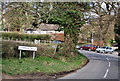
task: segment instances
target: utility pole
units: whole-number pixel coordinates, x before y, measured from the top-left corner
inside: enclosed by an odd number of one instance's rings
[[[91,43],[93,46],[94,41],[93,36],[93,30],[91,33]]]

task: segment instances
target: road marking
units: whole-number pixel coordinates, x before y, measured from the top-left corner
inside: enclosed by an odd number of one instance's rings
[[[106,78],[109,71],[107,68],[105,75],[104,74],[104,78]]]
[[[106,59],[109,61],[109,59],[107,57]]]
[[[104,77],[105,79],[107,77],[109,70],[110,65],[111,66],[110,62],[109,62],[108,69],[107,69],[105,74]],[[109,61],[109,58],[105,58],[108,60]]]
[[[109,68],[111,64],[110,63],[109,61]]]

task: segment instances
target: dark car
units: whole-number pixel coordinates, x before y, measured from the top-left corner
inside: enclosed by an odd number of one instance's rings
[[[89,50],[90,51],[91,50],[95,51],[98,47],[99,46],[93,45],[83,45],[85,46],[81,46],[80,49]]]

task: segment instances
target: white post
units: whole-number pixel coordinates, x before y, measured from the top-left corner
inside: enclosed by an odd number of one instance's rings
[[[40,41],[39,44],[41,43],[41,40],[38,41]]]
[[[91,40],[92,46],[94,42],[93,35],[93,31],[92,34]]]
[[[33,51],[33,60],[35,57],[35,51]]]
[[[56,54],[57,46],[55,46],[54,55]]]
[[[92,35],[91,44],[93,45],[94,41],[93,37],[93,33],[92,31]],[[93,46],[92,47],[93,50]]]
[[[21,51],[20,49],[19,59],[21,59]]]

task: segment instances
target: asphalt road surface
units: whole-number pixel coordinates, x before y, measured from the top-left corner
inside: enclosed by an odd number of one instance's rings
[[[105,54],[97,53],[90,51],[79,50],[79,52],[85,54],[83,55],[87,56],[90,61],[89,62],[86,66],[81,69],[76,71],[77,72],[72,73],[60,78],[61,79],[116,79],[120,78],[118,76],[118,65],[119,67],[118,62],[119,62],[118,58],[119,58],[117,55],[113,54]]]

